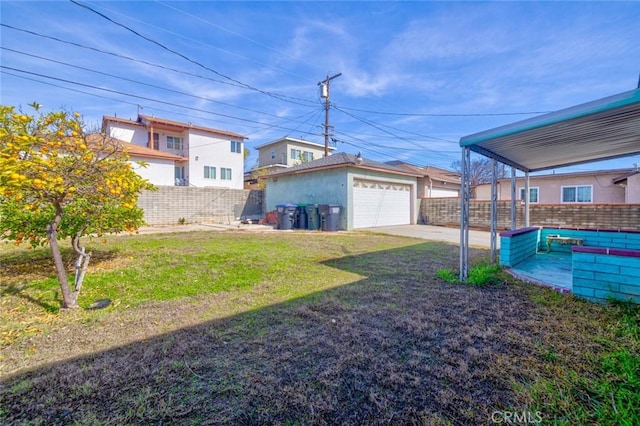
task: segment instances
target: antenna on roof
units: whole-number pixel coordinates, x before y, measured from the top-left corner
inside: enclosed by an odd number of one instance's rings
[[[137,114],[140,114],[140,110],[144,109],[143,108],[141,105],[137,104]]]

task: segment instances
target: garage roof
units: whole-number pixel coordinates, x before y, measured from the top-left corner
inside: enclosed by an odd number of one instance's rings
[[[416,177],[422,176],[421,175],[398,167],[366,159],[352,154],[341,152],[312,161],[299,164],[274,173],[270,173],[267,177],[271,177],[294,174],[298,174],[321,170],[331,169],[344,167],[348,167],[372,170],[380,171],[395,174]]]
[[[521,170],[530,172],[596,161],[628,156],[640,153],[640,88],[630,91],[536,117],[463,137],[460,141],[460,146],[515,167]]]

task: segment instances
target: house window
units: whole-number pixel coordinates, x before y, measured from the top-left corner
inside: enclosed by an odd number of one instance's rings
[[[305,151],[303,154],[303,161],[308,162],[309,162],[314,160],[314,156],[313,152],[309,152]]]
[[[292,148],[290,151],[290,158],[293,160],[299,160],[301,157],[301,150]]]
[[[181,137],[167,136],[167,148],[169,149],[182,150],[183,148],[183,140]]]
[[[275,151],[271,151],[271,159],[275,159],[276,157]]]
[[[219,177],[223,180],[231,180],[232,178],[231,168],[222,168],[220,169],[221,173],[221,177]]]
[[[530,187],[529,190],[529,202],[532,203],[538,203],[539,201],[538,194],[539,196],[539,188],[537,187]],[[525,200],[525,188],[521,187],[520,189],[519,187],[519,195],[520,193],[519,199],[523,201]]]
[[[561,190],[562,192],[562,203],[592,203],[592,185],[585,185],[583,186],[563,186]]]
[[[242,143],[237,141],[231,141],[231,152],[237,153],[241,153],[242,151]]]
[[[152,149],[159,150],[159,133],[153,133],[153,144],[151,144],[151,134],[149,131],[148,134],[147,147]]]
[[[204,178],[207,179],[216,179],[216,168],[214,167],[208,166],[204,166]],[[225,169],[220,169],[223,170]]]

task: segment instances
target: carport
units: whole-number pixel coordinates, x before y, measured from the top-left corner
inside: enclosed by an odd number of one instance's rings
[[[529,174],[538,171],[640,154],[640,84],[637,89],[507,125],[463,137],[460,141],[462,156],[462,176],[460,230],[460,280],[466,280],[468,276],[470,180],[470,152],[478,153],[493,160],[493,172],[491,190],[491,261],[495,263],[497,242],[497,178],[498,162],[511,167],[511,228],[515,230],[516,194],[516,169],[525,173],[525,226],[529,227]]]

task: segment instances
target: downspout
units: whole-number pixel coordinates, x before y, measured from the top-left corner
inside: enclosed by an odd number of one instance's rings
[[[529,173],[527,170],[525,173],[525,223],[524,227],[528,227],[530,226],[529,205],[530,200],[529,187]]]

